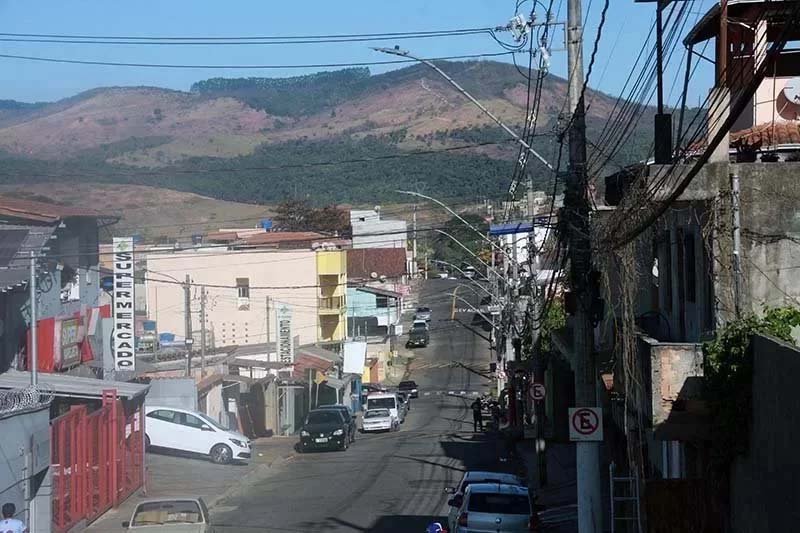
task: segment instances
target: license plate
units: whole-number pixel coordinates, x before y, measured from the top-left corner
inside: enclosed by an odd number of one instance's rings
[[[327,438],[316,438],[315,441],[317,443],[327,443],[329,439]]]

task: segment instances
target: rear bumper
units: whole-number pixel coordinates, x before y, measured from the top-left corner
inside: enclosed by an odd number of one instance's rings
[[[392,423],[387,423],[385,424],[367,426],[363,426],[362,429],[363,432],[369,432],[388,431],[392,429]]]

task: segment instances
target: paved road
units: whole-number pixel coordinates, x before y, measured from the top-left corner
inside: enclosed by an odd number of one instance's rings
[[[415,351],[416,358],[410,376],[418,382],[422,396],[412,404],[412,409],[400,432],[375,435],[362,435],[348,451],[299,455],[291,462],[273,469],[273,474],[237,496],[221,501],[211,513],[220,533],[258,531],[315,532],[320,531],[406,533],[421,531],[435,518],[444,519],[447,511],[445,486],[454,485],[465,470],[481,468],[504,469],[506,463],[499,460],[506,452],[494,438],[473,434],[470,407],[473,392],[482,393],[488,391],[488,381],[473,370],[488,370],[489,356],[488,343],[464,326],[449,321],[452,290],[457,282],[449,280],[433,280],[426,283],[419,302],[433,309],[431,345]],[[466,398],[448,395],[449,391],[466,393]],[[469,327],[472,315],[459,315]],[[463,290],[459,294],[465,296],[472,291]],[[444,390],[445,394],[424,394]],[[466,366],[447,364],[455,361]]]

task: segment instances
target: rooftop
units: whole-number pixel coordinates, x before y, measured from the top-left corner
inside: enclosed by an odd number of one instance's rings
[[[61,374],[39,373],[38,377],[39,387],[45,390],[49,390],[54,396],[90,399],[101,399],[104,390],[115,389],[118,397],[126,399],[133,399],[145,395],[149,389],[148,385],[83,377],[79,377]],[[21,389],[29,386],[31,382],[31,373],[13,370],[0,374],[0,389]]]
[[[30,266],[29,252],[39,252],[46,245],[56,227],[50,226],[0,225],[0,291],[4,291],[23,284],[29,280]]]
[[[373,273],[379,277],[396,278],[406,274],[406,248],[362,248],[347,250],[347,273],[349,279],[369,279],[373,278]]]
[[[119,216],[104,213],[88,208],[62,205],[0,196],[0,217],[6,217],[43,223],[52,224],[67,218],[90,218],[105,219],[113,224],[119,220]]]

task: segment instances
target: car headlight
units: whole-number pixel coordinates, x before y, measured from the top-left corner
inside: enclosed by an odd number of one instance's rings
[[[306,437],[310,436],[310,434],[309,432],[305,430],[301,430],[300,435],[302,437]]]
[[[238,439],[230,438],[229,440],[237,446],[241,448],[245,448],[246,447],[244,442]]]
[[[338,429],[333,432],[334,437],[335,436],[340,436],[344,434],[343,429]]]

